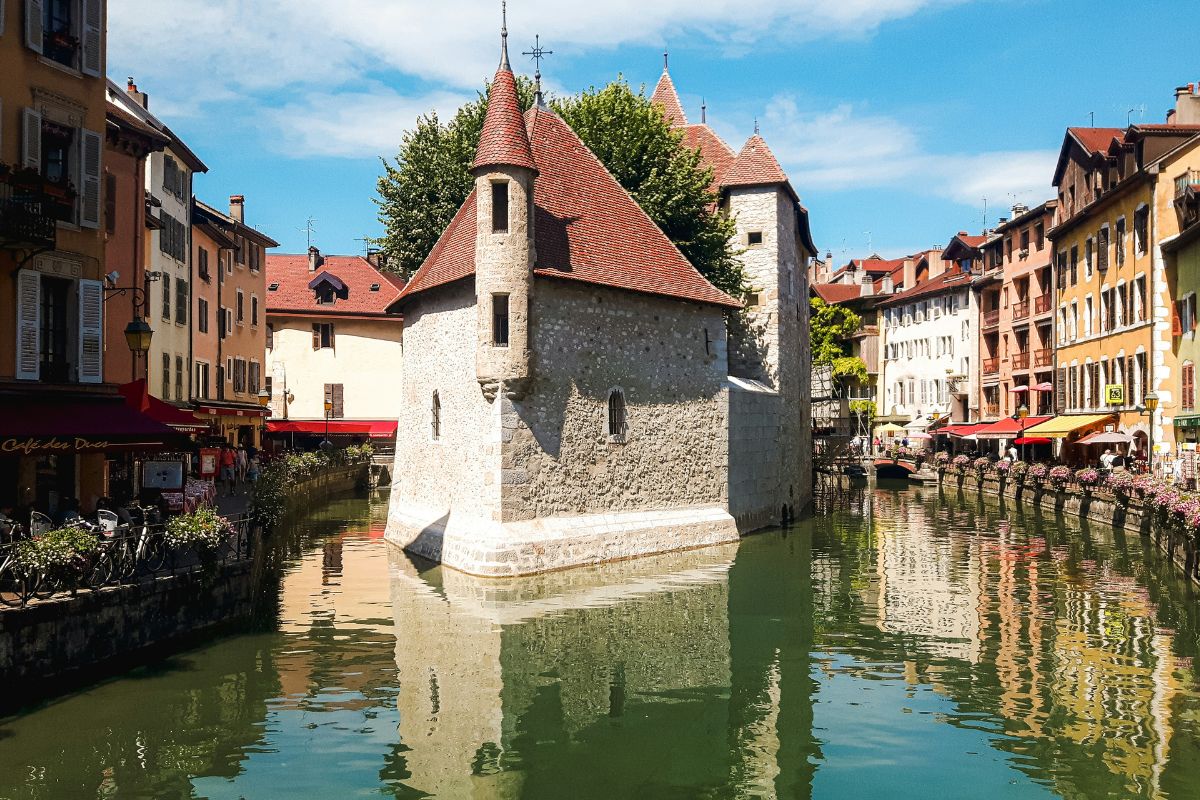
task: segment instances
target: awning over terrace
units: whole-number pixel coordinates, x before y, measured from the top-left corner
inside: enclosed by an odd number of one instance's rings
[[[1081,414],[1079,415],[1064,415],[1055,417],[1036,426],[1026,428],[1025,435],[1029,437],[1035,437],[1057,439],[1064,439],[1077,431],[1115,419],[1113,414]]]

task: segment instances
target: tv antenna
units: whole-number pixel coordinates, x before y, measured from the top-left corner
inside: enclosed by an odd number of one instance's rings
[[[374,240],[367,234],[363,234],[363,236],[354,240],[363,244],[364,257],[370,254],[370,245]]]
[[[312,248],[313,235],[315,232],[315,224],[317,220],[310,216],[307,219],[304,227],[297,231],[306,233],[307,243],[307,247]]]

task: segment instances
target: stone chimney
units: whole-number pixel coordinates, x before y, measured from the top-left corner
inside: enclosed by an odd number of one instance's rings
[[[883,276],[881,284],[881,294],[890,294],[894,293],[894,287],[891,275],[892,274],[888,273]]]
[[[1177,88],[1175,94],[1176,100],[1175,113],[1170,120],[1170,124],[1179,125],[1200,125],[1200,87],[1195,83]]]
[[[243,195],[231,195],[229,201],[229,216],[241,224],[245,222],[244,216],[245,199]]]
[[[149,99],[147,94],[140,92],[132,76],[127,78],[127,92],[139,105],[148,110]]]
[[[310,246],[308,250],[308,271],[312,273],[323,264],[323,257],[316,246]]]
[[[1011,211],[1013,220],[1029,212],[1029,207],[1025,204],[1021,203],[1015,203],[1012,207]]]

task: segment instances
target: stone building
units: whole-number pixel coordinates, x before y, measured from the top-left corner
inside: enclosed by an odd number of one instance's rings
[[[387,537],[401,547],[464,571],[486,575],[520,574],[729,541],[743,532],[788,519],[807,503],[811,490],[807,396],[807,261],[814,254],[805,211],[763,139],[756,134],[737,155],[707,128],[685,127],[713,166],[722,209],[734,217],[753,289],[747,309],[703,278],[562,120],[540,103],[522,116],[505,47],[473,166],[475,188],[394,305],[405,316],[397,451]],[[668,102],[655,95],[673,125],[687,125],[672,86]]]

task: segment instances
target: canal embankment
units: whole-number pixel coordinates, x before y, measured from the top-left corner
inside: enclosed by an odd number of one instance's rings
[[[272,613],[289,525],[319,504],[367,489],[370,462],[340,463],[309,464],[274,477],[281,489],[271,497],[272,508],[259,515],[254,513],[234,522],[235,544],[227,544],[212,558],[173,556],[158,563],[145,543],[167,532],[127,532],[129,552],[137,551],[139,560],[127,572],[91,586],[85,579],[35,595],[19,606],[0,608],[0,714],[142,664],[150,663],[225,632],[244,629]]]
[[[985,494],[995,496],[1006,504],[1031,507],[1056,514],[1067,515],[1103,524],[1128,534],[1134,533],[1151,539],[1183,576],[1200,585],[1200,561],[1194,536],[1174,516],[1171,508],[1156,504],[1151,497],[1118,494],[1101,488],[1075,485],[1057,485],[1050,482],[968,472],[957,474],[947,471],[939,474],[939,484],[943,490],[956,491],[961,494]]]

